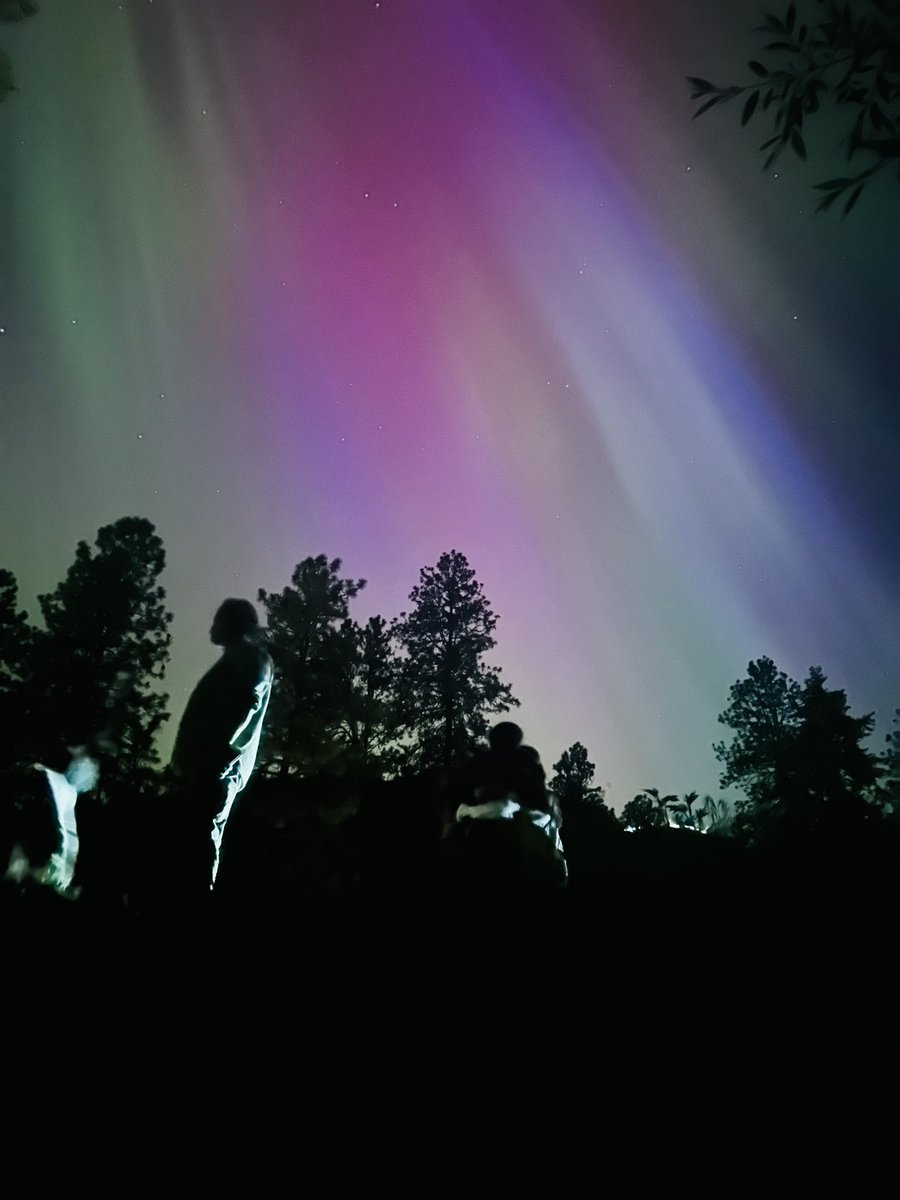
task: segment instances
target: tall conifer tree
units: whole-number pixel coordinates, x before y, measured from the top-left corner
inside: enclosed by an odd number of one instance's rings
[[[493,633],[498,622],[466,557],[455,549],[442,555],[435,566],[422,568],[418,585],[410,592],[411,610],[400,615],[393,632],[405,656],[400,665],[399,702],[406,728],[413,736],[412,762],[418,769],[449,768],[456,758],[468,752],[487,732],[489,715],[500,713],[518,705],[509,685],[502,681],[500,668],[488,665],[483,658],[496,645]]]

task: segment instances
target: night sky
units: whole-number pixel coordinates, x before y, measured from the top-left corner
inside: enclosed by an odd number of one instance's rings
[[[725,733],[715,719],[750,660],[766,654],[797,679],[818,663],[859,714],[875,710],[879,748],[900,700],[900,405],[900,188],[890,177],[867,192],[849,219],[815,214],[813,183],[843,172],[833,129],[811,130],[809,164],[788,156],[764,175],[756,149],[766,132],[725,106],[693,121],[686,74],[743,83],[762,4],[737,0],[380,0],[45,0],[33,19],[0,28],[20,88],[0,106],[0,564],[16,573],[26,609],[61,580],[79,542],[123,515],[149,517],[167,547],[164,583],[174,616],[166,756],[189,689],[218,652],[207,642],[211,614],[222,598],[282,589],[307,554],[342,558],[344,575],[368,579],[352,615],[399,614],[422,568],[452,548],[466,554],[499,618],[495,661],[523,704],[513,715],[549,767],[574,740],[584,742],[616,809],[642,788],[720,793],[711,744]]]

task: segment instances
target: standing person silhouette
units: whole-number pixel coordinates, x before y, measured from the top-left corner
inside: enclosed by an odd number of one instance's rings
[[[222,647],[222,656],[199,681],[189,699],[179,726],[170,764],[179,781],[178,805],[181,819],[181,844],[173,848],[182,873],[178,883],[190,894],[203,895],[215,886],[223,835],[236,796],[246,786],[254,768],[273,679],[273,662],[260,642],[261,633],[256,610],[248,600],[229,598],[217,609],[210,631],[211,642]]]

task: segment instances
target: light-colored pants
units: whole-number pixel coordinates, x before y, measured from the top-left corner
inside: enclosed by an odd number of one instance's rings
[[[242,787],[240,779],[234,778],[226,778],[222,783],[224,790],[224,800],[221,808],[217,814],[213,817],[211,835],[213,847],[213,859],[211,873],[210,890],[214,888],[219,867],[221,847],[225,829],[234,802]]]

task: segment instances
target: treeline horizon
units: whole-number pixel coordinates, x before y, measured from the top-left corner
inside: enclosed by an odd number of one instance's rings
[[[486,663],[498,621],[465,555],[453,548],[421,571],[407,610],[390,619],[376,614],[360,625],[349,613],[367,580],[342,576],[342,560],[321,554],[298,561],[285,588],[276,593],[258,589],[264,639],[275,663],[275,683],[257,768],[258,777],[280,781],[334,778],[346,784],[424,778],[434,786],[485,738],[493,720],[514,718],[519,702],[499,667]],[[160,689],[170,657],[172,615],[159,579],[165,566],[165,548],[152,523],[144,517],[124,517],[98,530],[94,546],[79,541],[71,566],[55,590],[38,596],[42,628],[17,607],[18,587],[13,572],[0,568],[0,717],[5,741],[2,774],[8,795],[38,762],[64,769],[73,747],[83,747],[101,762],[99,789],[105,800],[157,794],[167,783],[156,740],[169,715],[167,694]],[[646,787],[613,814],[584,745],[573,741],[546,773],[565,815],[584,807],[634,833],[669,827],[735,835],[752,845],[769,839],[843,834],[874,827],[900,810],[900,708],[880,753],[866,747],[875,727],[875,714],[853,716],[844,690],[828,688],[824,670],[814,665],[803,682],[791,679],[768,657],[760,657],[731,688],[719,720],[732,736],[711,746],[722,772],[719,786],[744,793],[735,803],[690,791],[681,796]]]

